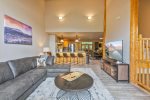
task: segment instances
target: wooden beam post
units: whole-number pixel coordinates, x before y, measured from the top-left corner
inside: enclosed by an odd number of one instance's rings
[[[105,59],[106,55],[105,51],[106,47],[105,48],[106,40],[106,1],[108,0],[104,0],[104,26],[103,39],[103,59]]]
[[[139,0],[130,0],[130,11],[131,9],[130,14],[130,82],[135,83],[135,76],[136,72],[135,74],[136,70],[135,72],[136,65],[135,61],[137,57],[138,53],[137,55],[137,51],[136,47],[137,49],[136,45],[138,37],[138,12]]]

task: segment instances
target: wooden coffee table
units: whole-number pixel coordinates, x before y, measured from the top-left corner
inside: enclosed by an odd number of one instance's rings
[[[79,72],[77,73],[81,73],[83,74],[74,80],[70,81],[69,81],[63,78],[64,76],[69,75],[75,72],[66,72],[66,73],[58,75],[55,79],[55,84],[60,90],[57,95],[57,99],[60,100],[65,100],[65,99],[67,100],[67,98],[71,98],[69,100],[75,99],[80,100],[80,99],[83,100],[91,100],[91,93],[87,90],[92,87],[93,83],[93,78],[87,74],[85,73]],[[74,77],[76,76],[71,76]]]

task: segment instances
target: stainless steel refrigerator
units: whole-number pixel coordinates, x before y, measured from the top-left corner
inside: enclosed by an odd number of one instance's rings
[[[69,52],[75,52],[75,44],[73,43],[71,44],[69,44],[68,48],[69,46]]]

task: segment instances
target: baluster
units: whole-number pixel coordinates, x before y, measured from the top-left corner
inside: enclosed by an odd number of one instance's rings
[[[145,48],[146,50],[145,44],[145,40],[143,38],[143,45],[142,43],[143,47],[143,54],[142,67],[142,83],[145,84],[145,78],[144,80],[145,76],[144,78],[145,74],[144,76],[145,72],[145,67],[144,69],[145,65],[144,67],[145,64],[144,64],[146,60],[146,54],[145,50],[146,52]]]
[[[150,59],[149,58],[149,53],[148,46],[149,44],[147,39],[146,41],[146,60]]]
[[[142,46],[142,36],[140,34],[139,39],[139,51],[140,55],[139,59],[138,63],[139,61],[139,70],[138,77],[139,75],[138,80],[141,84],[141,71],[142,61],[141,63],[142,59],[142,56],[143,58],[142,53],[142,49],[143,51]]]
[[[148,65],[146,72],[146,83],[147,87],[150,87],[150,68],[149,70],[150,66],[150,63],[146,64]]]

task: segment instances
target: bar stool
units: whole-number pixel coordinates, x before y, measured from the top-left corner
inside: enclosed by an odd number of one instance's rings
[[[60,55],[60,53],[56,53],[56,63],[61,63],[59,64],[63,63],[63,57],[64,56]]]
[[[76,54],[75,56],[75,53],[71,53],[70,55],[71,59],[71,63],[78,63],[78,60],[75,60],[78,58]]]
[[[63,62],[66,63],[70,63],[70,57],[67,53],[63,53]]]
[[[84,64],[84,55],[82,53],[78,53],[78,63],[80,64]]]

